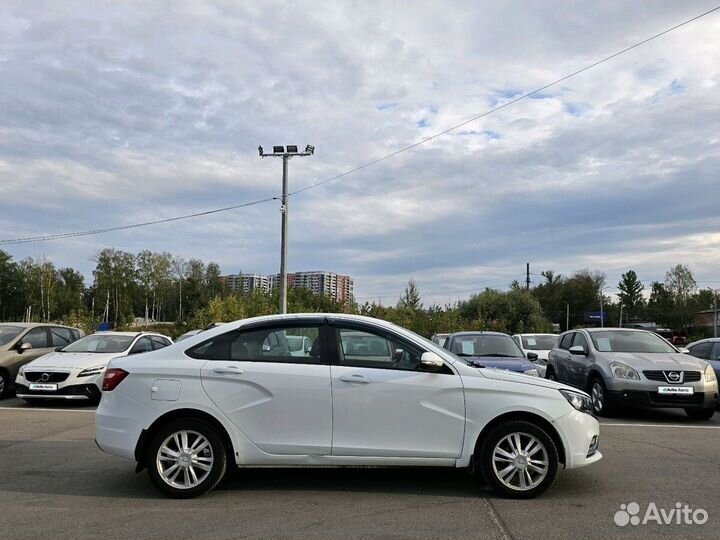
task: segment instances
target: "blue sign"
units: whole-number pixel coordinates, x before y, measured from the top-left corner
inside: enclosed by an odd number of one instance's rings
[[[601,311],[586,311],[584,314],[585,322],[600,322],[601,316]],[[602,318],[603,322],[608,322],[608,312],[603,310],[602,314]]]

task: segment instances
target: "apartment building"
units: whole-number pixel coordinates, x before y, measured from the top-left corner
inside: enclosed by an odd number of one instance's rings
[[[308,289],[314,293],[328,295],[341,303],[352,301],[353,295],[353,280],[350,276],[322,271],[308,271],[304,272],[288,273],[288,286],[293,287],[300,287]],[[271,291],[278,287],[280,282],[280,274],[268,276],[256,274],[237,274],[220,277],[221,281],[227,285],[232,291],[240,291],[248,293],[254,290]]]

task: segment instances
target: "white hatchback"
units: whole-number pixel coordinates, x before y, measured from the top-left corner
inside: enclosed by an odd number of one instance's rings
[[[102,382],[108,364],[113,358],[153,351],[169,346],[173,343],[167,336],[148,332],[113,332],[105,331],[91,334],[41,357],[20,368],[15,383],[17,396],[29,402],[39,400],[81,400],[100,401]]]
[[[103,451],[138,461],[137,471],[146,467],[154,484],[170,497],[189,498],[209,491],[221,480],[230,462],[240,467],[277,466],[417,466],[476,467],[493,487],[505,495],[523,498],[536,496],[551,486],[560,465],[570,470],[602,459],[598,448],[599,426],[592,414],[588,394],[555,382],[508,372],[474,367],[419,335],[382,320],[339,314],[300,314],[262,317],[230,323],[194,336],[170,347],[143,355],[112,360],[105,374],[102,399],[96,414],[96,442]],[[311,347],[295,347],[297,341],[311,343]]]

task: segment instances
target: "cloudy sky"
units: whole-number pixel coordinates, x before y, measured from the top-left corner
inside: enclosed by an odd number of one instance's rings
[[[491,2],[402,2],[86,1],[3,1],[0,11],[0,239],[102,228],[176,216],[276,196],[280,191],[281,161],[257,157],[257,144],[314,144],[316,156],[290,161],[291,190],[302,188],[383,156],[512,99],[715,6],[717,1]],[[605,271],[611,286],[631,267],[646,281],[661,279],[672,264],[689,264],[701,286],[720,286],[720,113],[720,12],[715,13],[528,99],[407,152],[290,198],[290,271],[324,269],[353,275],[358,298],[394,302],[411,275],[417,280],[427,303],[453,301],[485,286],[504,287],[513,279],[523,280],[526,261],[535,274],[548,267],[565,274],[586,267]],[[75,239],[0,246],[16,258],[41,257],[91,273],[93,255],[106,246],[136,252],[144,248],[217,261],[225,273],[279,271],[279,202],[274,202],[175,223]]]

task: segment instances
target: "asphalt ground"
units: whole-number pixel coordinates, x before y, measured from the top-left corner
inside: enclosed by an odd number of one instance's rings
[[[720,412],[710,421],[692,421],[678,411],[625,411],[623,415],[601,420],[601,449],[605,459],[585,469],[561,471],[554,486],[537,500],[519,501],[500,498],[465,471],[434,469],[249,469],[231,472],[213,492],[199,499],[181,501],[166,499],[151,485],[145,473],[134,474],[134,463],[102,453],[94,444],[93,407],[58,404],[30,406],[17,399],[0,400],[0,539],[70,538],[75,539],[259,538],[398,539],[509,539],[720,538]],[[667,513],[679,503],[708,513],[705,524],[652,523],[618,526],[613,519],[621,504],[638,503],[641,519],[651,502]]]

